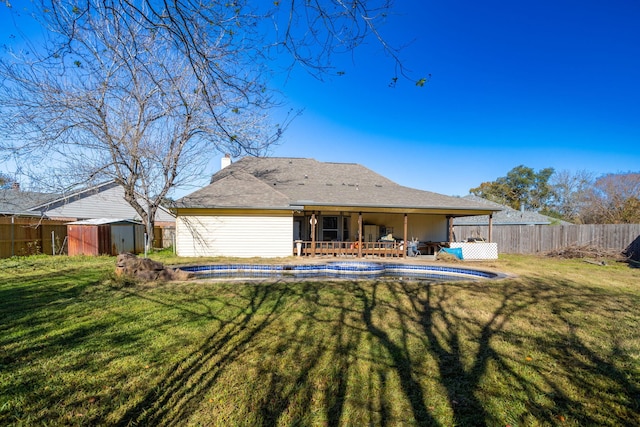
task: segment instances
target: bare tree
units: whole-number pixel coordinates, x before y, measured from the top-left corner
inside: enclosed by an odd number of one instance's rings
[[[553,174],[550,179],[550,184],[553,189],[553,202],[551,203],[550,210],[556,213],[562,218],[571,222],[580,223],[584,221],[583,215],[586,207],[588,206],[588,196],[593,185],[593,173],[583,170],[573,173],[567,170],[563,170]]]
[[[0,172],[0,189],[6,189],[10,188],[14,185],[17,185],[17,182],[16,182],[8,175],[4,173]]]
[[[628,173],[608,174],[601,177],[596,180],[588,195],[583,215],[585,223],[640,223],[640,173]]]
[[[47,176],[55,178],[56,188],[112,178],[124,189],[125,198],[145,222],[148,234],[152,239],[155,213],[171,188],[199,176],[213,152],[264,154],[279,138],[292,116],[286,115],[280,123],[270,124],[268,113],[281,104],[269,84],[271,60],[285,52],[290,54],[291,64],[301,64],[319,77],[337,71],[332,66],[333,54],[354,49],[370,36],[378,40],[396,65],[396,75],[405,73],[396,51],[387,45],[377,29],[391,7],[389,1],[276,1],[257,7],[246,1],[218,1],[184,0],[177,2],[142,0],[96,0],[72,1],[36,0],[28,14],[46,31],[43,39],[14,50],[8,48],[0,61],[0,106],[0,129],[6,137],[0,144],[4,156],[11,156],[24,172],[45,183]]]

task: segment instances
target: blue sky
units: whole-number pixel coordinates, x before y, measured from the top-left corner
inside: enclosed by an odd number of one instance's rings
[[[322,161],[357,162],[403,185],[451,195],[463,195],[484,181],[493,181],[521,163],[537,170],[547,167],[569,171],[588,170],[597,175],[640,170],[640,2],[635,0],[587,1],[405,1],[397,1],[395,13],[382,30],[393,42],[414,42],[400,54],[416,79],[431,73],[431,81],[421,89],[406,80],[393,89],[387,86],[393,74],[393,63],[372,43],[336,65],[347,73],[321,82],[297,71],[283,88],[291,105],[306,110],[289,128],[281,145],[272,151],[275,156],[312,157]]]
[[[287,130],[281,144],[271,151],[272,156],[310,157],[322,161],[357,162],[403,185],[451,195],[465,195],[470,188],[505,175],[511,168],[523,164],[537,170],[547,167],[570,171],[587,170],[597,175],[640,170],[640,0],[577,1],[570,0],[538,1],[399,0],[381,33],[393,44],[412,43],[399,54],[415,79],[431,74],[431,80],[421,89],[409,81],[400,81],[395,89],[387,87],[394,72],[394,64],[373,41],[350,54],[336,59],[336,69],[346,74],[320,81],[297,69],[285,82],[277,78],[271,83],[285,94],[290,107],[305,110]],[[219,156],[211,162],[211,174],[219,169]]]

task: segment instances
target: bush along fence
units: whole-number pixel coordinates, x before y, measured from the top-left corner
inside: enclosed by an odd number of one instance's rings
[[[640,224],[588,224],[586,225],[560,225],[556,226],[548,225],[494,225],[492,233],[492,241],[496,242],[500,253],[535,254],[550,252],[570,247],[583,246],[594,247],[606,251],[617,251],[634,260],[640,260]],[[455,226],[456,239],[462,241],[472,238],[482,237],[487,238],[488,234],[488,226],[477,226]]]

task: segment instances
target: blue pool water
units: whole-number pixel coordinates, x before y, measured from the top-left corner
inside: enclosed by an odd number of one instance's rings
[[[196,278],[214,278],[218,279],[231,278],[310,278],[321,279],[326,278],[337,279],[368,279],[401,278],[416,280],[443,281],[460,280],[472,280],[496,278],[497,274],[484,271],[446,266],[364,262],[329,262],[322,264],[308,264],[296,265],[292,264],[272,265],[245,264],[208,265],[180,267],[180,269],[194,274]]]

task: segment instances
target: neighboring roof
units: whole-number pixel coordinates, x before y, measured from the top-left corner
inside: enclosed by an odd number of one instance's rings
[[[560,224],[565,225],[571,223],[543,215],[537,212],[531,211],[522,211],[511,208],[474,195],[468,195],[463,198],[490,206],[501,209],[493,215],[492,225],[543,225]],[[476,216],[460,217],[454,218],[454,225],[488,225],[489,219],[488,215]]]
[[[70,218],[102,218],[106,213],[118,218],[135,218],[139,217],[135,210],[124,198],[124,190],[114,180],[64,194],[46,201],[31,208],[40,211],[49,217]],[[156,221],[173,222],[175,217],[165,208],[160,206],[156,214]]]
[[[175,206],[179,208],[211,208],[274,209],[295,209],[319,207],[330,207],[421,210],[456,212],[467,215],[493,212],[497,209],[472,201],[402,186],[358,164],[346,163],[320,162],[314,159],[304,158],[281,158],[245,157],[221,170],[212,177],[211,184],[178,200]]]
[[[37,205],[34,205],[32,209],[47,210],[54,209],[95,194],[117,187],[116,181],[110,181],[77,190],[70,191],[69,193],[63,194],[52,195],[49,199],[44,201]]]
[[[0,215],[40,216],[52,218],[101,218],[106,214],[110,214],[117,218],[138,217],[137,212],[124,199],[124,190],[114,181],[109,181],[64,194],[31,192],[11,189],[7,190],[0,190]],[[160,206],[156,214],[156,222],[174,223],[175,219],[173,215],[167,208]]]
[[[13,189],[8,189],[6,190],[0,190],[0,214],[7,215],[41,216],[41,212],[32,210],[33,206],[43,203],[59,195],[56,194],[24,191]]]

